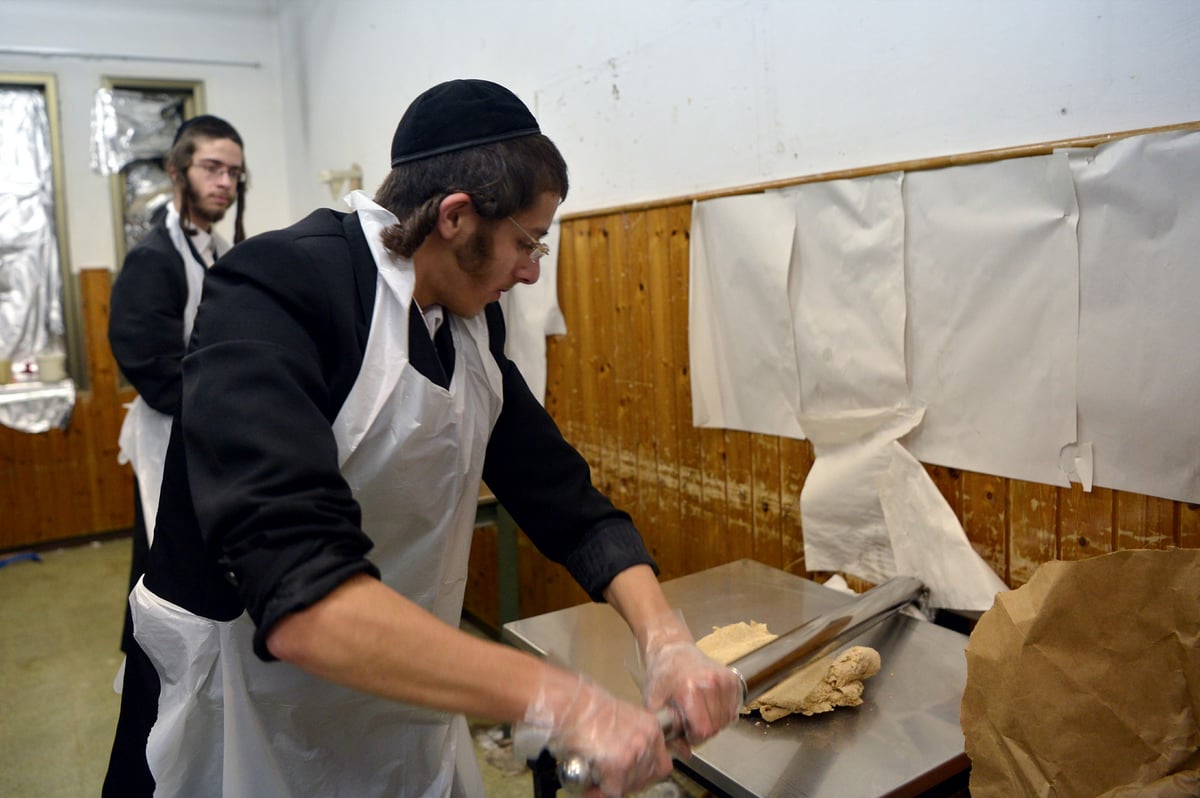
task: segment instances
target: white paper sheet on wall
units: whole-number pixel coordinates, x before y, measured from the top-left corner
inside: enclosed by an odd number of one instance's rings
[[[693,361],[693,389],[707,392],[706,425],[779,434],[780,391],[799,390],[799,425],[818,453],[801,498],[808,567],[880,580],[896,572],[917,574],[933,589],[935,605],[983,610],[1004,585],[973,549],[919,461],[1065,487],[1074,481],[1187,501],[1200,501],[1200,362],[1187,347],[1200,337],[1200,191],[1200,132],[1135,137],[1090,150],[890,176],[801,186],[769,194],[697,203],[693,232],[692,338],[721,353],[704,364]],[[788,288],[795,335],[795,360],[771,352],[784,376],[772,376],[761,343],[779,327],[779,252],[784,235],[772,235],[772,223],[795,238]],[[768,262],[769,274],[735,288],[733,280]],[[797,215],[792,219],[771,194],[788,199]],[[772,405],[774,415],[753,416],[759,405]],[[771,324],[752,316],[767,307]]]
[[[781,434],[771,415],[750,415],[770,401],[778,416],[780,386],[793,385],[804,411],[798,426],[813,441],[816,457],[801,495],[806,564],[812,570],[841,571],[878,583],[900,572],[918,576],[930,586],[933,600],[958,609],[987,609],[1003,584],[970,546],[957,519],[922,466],[896,442],[922,420],[922,408],[908,406],[904,356],[905,302],[902,175],[891,175],[807,185],[771,193],[695,204],[693,211],[693,297],[690,336],[720,350],[720,357],[696,358],[702,348],[692,345],[693,390],[709,390],[704,416],[710,425]],[[791,229],[785,210],[795,225],[786,308],[779,308],[779,271],[747,281],[748,274],[768,262],[774,270],[785,237],[772,238],[769,224]],[[754,360],[764,349],[763,335],[778,334],[781,317],[790,317],[796,359]],[[764,307],[770,307],[771,327],[745,323]],[[741,290],[734,292],[729,282],[742,278]],[[753,363],[753,371],[726,371],[730,365],[742,369]]]
[[[1076,440],[1076,343],[1078,331],[1078,252],[1075,235],[1079,215],[1066,154],[1056,154],[907,174],[903,188],[907,222],[906,267],[908,294],[907,371],[914,402],[927,405],[926,420],[902,441],[908,450],[923,462],[1049,484],[1070,485],[1060,466],[1060,450]]]
[[[1094,456],[1093,477],[1096,485],[1190,502],[1200,502],[1200,359],[1194,352],[1200,337],[1200,151],[1200,132],[1176,132],[1134,137],[1070,154],[1080,208],[1079,431],[1080,440],[1091,444]]]
[[[904,353],[905,316],[904,215],[901,192],[903,173],[890,173],[860,179],[819,182],[779,191],[792,201],[797,219],[789,290],[798,360],[802,411],[808,416],[848,410],[891,407],[908,398]]]
[[[534,396],[544,405],[547,379],[546,336],[566,334],[566,325],[557,301],[557,256],[560,240],[560,226],[556,221],[543,240],[550,247],[550,254],[540,260],[540,278],[534,285],[519,284],[501,297],[501,306],[505,315],[506,329],[505,353],[518,367]]]
[[[905,219],[901,172],[854,179],[806,184],[780,192],[795,202],[796,235],[789,286],[801,386],[801,423],[817,454],[800,496],[806,564],[811,570],[840,571],[878,583],[899,573],[919,577],[929,586],[935,606],[977,610],[989,608],[1003,584],[971,547],[957,518],[923,467],[897,441],[922,422],[923,408],[909,404],[905,359]]]
[[[690,375],[694,425],[802,438],[804,434],[798,421],[799,379],[792,331],[793,322],[788,300],[788,276],[795,223],[793,203],[779,194],[759,194],[695,202],[691,225],[689,312]]]

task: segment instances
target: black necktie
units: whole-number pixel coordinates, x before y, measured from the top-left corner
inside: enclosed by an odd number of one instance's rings
[[[444,322],[435,336],[437,343],[431,338],[421,312],[415,302],[410,305],[409,324],[409,356],[413,367],[433,383],[448,389],[454,362],[453,338]]]
[[[434,337],[434,344],[444,371],[448,379],[453,375],[455,362],[455,353],[452,335],[450,331],[448,319],[444,318]]]

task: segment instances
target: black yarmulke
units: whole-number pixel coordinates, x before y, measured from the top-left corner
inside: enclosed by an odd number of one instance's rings
[[[177,144],[182,134],[189,128],[196,127],[211,133],[218,134],[222,138],[230,138],[241,143],[240,138],[232,126],[222,118],[207,114],[202,114],[183,121],[176,130],[172,142],[172,146]]]
[[[493,82],[476,79],[460,79],[439,84],[419,95],[406,110],[395,131],[391,151],[391,166],[395,166],[435,155],[521,136],[541,133],[536,120],[528,109],[511,91]]]

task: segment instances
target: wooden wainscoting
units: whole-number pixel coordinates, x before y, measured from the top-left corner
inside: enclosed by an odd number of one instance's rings
[[[6,508],[0,526],[0,551],[44,545],[129,528],[133,521],[133,480],[131,468],[117,464],[117,438],[124,413],[123,404],[133,400],[133,390],[119,388],[118,372],[107,341],[111,272],[94,268],[79,273],[90,389],[79,393],[67,429],[31,435],[0,425],[0,507]]]

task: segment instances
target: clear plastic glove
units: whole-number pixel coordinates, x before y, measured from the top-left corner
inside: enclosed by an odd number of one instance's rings
[[[614,697],[595,683],[565,672],[550,670],[545,673],[534,699],[527,708],[523,723],[548,734],[544,746],[560,762],[571,756],[582,757],[590,767],[592,785],[583,795],[616,798],[641,789],[668,776],[673,767],[658,721],[650,711]]]
[[[682,618],[676,613],[666,613],[651,620],[639,640],[644,669],[643,695],[647,707],[654,710],[667,705],[673,706],[682,716],[685,739],[671,742],[671,749],[675,756],[683,758],[690,756],[690,746],[700,744],[737,719],[742,699],[741,682],[733,671],[712,659],[699,650]]]

